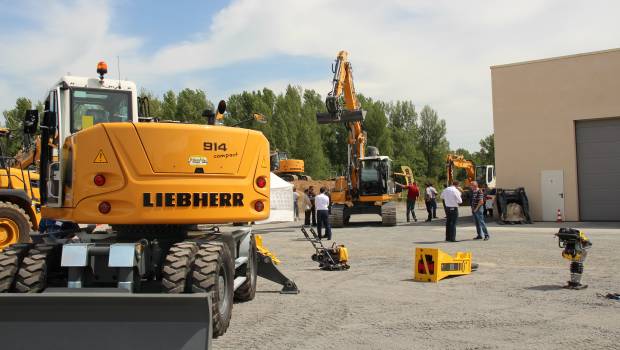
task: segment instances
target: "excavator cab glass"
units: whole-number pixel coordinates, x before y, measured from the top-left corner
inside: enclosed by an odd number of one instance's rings
[[[73,133],[100,123],[117,122],[132,122],[131,93],[127,91],[123,91],[96,89],[71,89],[71,132]]]
[[[361,195],[381,195],[389,193],[394,193],[394,186],[391,174],[391,161],[387,158],[375,158],[371,159],[365,159],[361,160],[362,165],[360,173],[360,185]]]

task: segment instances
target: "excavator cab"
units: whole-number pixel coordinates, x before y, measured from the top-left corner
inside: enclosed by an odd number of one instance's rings
[[[391,160],[385,156],[377,156],[361,159],[362,165],[360,175],[360,195],[365,196],[380,196],[384,194],[395,194]]]

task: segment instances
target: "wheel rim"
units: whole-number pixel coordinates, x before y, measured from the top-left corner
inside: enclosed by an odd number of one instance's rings
[[[0,249],[12,244],[17,243],[19,235],[19,228],[17,224],[13,220],[6,218],[2,218],[0,221]]]
[[[228,290],[226,284],[226,279],[225,272],[223,272],[219,274],[218,279],[218,287],[219,307],[219,311],[221,315],[224,315],[228,306],[228,297],[227,299]]]

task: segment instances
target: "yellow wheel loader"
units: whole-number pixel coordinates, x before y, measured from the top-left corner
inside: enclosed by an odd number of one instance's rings
[[[204,349],[209,347],[211,337],[223,335],[229,325],[234,300],[247,301],[255,297],[257,275],[284,285],[282,292],[297,293],[296,285],[279,272],[270,258],[257,251],[255,238],[250,227],[221,230],[203,225],[259,221],[269,217],[269,143],[261,132],[215,125],[138,122],[137,86],[132,82],[103,79],[108,67],[100,62],[97,70],[99,78],[65,76],[50,89],[45,101],[45,111],[41,119],[40,190],[42,217],[81,224],[108,224],[112,229],[98,234],[76,230],[42,238],[39,243],[11,245],[0,254],[0,303],[0,323],[2,348],[28,348],[63,349],[76,347],[94,349]],[[215,114],[221,116],[225,110],[225,103],[221,101]]]
[[[40,222],[39,195],[38,183],[39,175],[33,167],[36,154],[39,144],[35,147],[28,142],[28,146],[23,149],[14,157],[8,156],[8,148],[10,132],[7,128],[0,128],[0,138],[4,138],[4,142],[0,142],[0,252],[11,244],[20,243],[27,243],[31,241],[30,236],[32,230],[37,230]],[[33,125],[36,129],[35,111],[27,111],[24,126],[32,131]]]

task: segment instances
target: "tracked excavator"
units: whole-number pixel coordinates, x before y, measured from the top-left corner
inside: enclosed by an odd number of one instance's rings
[[[390,158],[380,154],[376,147],[366,146],[367,140],[363,124],[366,112],[360,108],[360,104],[356,97],[353,80],[352,67],[346,51],[340,51],[332,68],[333,73],[332,88],[326,99],[327,113],[317,113],[317,122],[321,124],[338,123],[344,123],[348,131],[348,162],[344,176],[340,176],[336,180],[335,188],[331,195],[332,208],[330,215],[330,222],[333,227],[342,227],[348,223],[352,214],[377,214],[381,216],[382,224],[386,226],[396,225],[395,187],[393,177],[392,163]]]
[[[77,347],[95,349],[208,349],[212,338],[224,334],[229,325],[234,300],[249,301],[255,297],[257,276],[282,284],[282,292],[297,293],[297,286],[274,266],[271,257],[259,250],[251,226],[226,229],[205,225],[257,221],[269,217],[269,143],[261,132],[223,126],[174,123],[138,122],[137,88],[133,82],[106,79],[107,65],[101,61],[97,66],[98,78],[64,76],[50,89],[45,99],[45,111],[40,121],[41,139],[39,156],[41,212],[43,217],[83,224],[107,224],[112,228],[97,234],[74,230],[41,237],[39,242],[13,244],[0,253],[0,345],[7,349],[64,349]],[[213,114],[221,117],[226,109],[222,100]]]
[[[270,157],[271,171],[286,181],[290,182],[298,180],[302,180],[307,181],[312,180],[310,176],[304,174],[305,169],[303,160],[299,159],[289,159],[287,152],[279,151],[276,150],[272,152]]]

